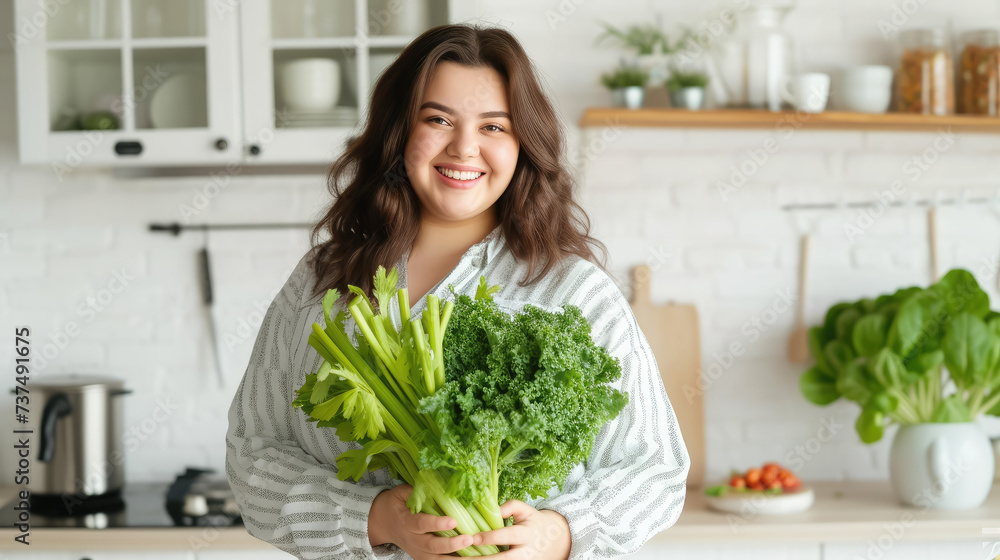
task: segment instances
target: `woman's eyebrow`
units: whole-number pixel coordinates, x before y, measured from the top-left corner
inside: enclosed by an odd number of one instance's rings
[[[426,102],[420,106],[421,110],[428,108],[439,110],[451,115],[455,114],[454,110],[450,108],[435,102]],[[512,120],[509,113],[502,111],[490,111],[479,114],[479,118],[505,118],[509,120]]]

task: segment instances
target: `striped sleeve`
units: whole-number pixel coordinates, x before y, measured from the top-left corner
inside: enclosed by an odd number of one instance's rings
[[[303,449],[295,434],[293,414],[301,412],[291,405],[292,396],[293,362],[290,355],[297,324],[293,319],[287,285],[266,312],[252,351],[248,367],[231,404],[228,415],[226,474],[235,494],[247,530],[251,535],[299,558],[306,559],[382,558],[399,557],[399,549],[385,545],[372,548],[369,542],[367,518],[374,498],[389,486],[363,485],[337,479],[335,467],[322,463]]]
[[[619,415],[600,430],[586,464],[577,466],[564,483],[563,492],[534,504],[537,509],[551,509],[563,515],[569,523],[572,542],[570,560],[590,558],[612,558],[638,551],[649,538],[673,525],[678,518],[684,503],[690,460],[648,341],[639,328],[628,302],[610,277],[593,267],[578,276],[576,293],[567,303],[577,304],[591,325],[594,341],[620,360],[622,375],[617,387],[629,393],[629,403]]]

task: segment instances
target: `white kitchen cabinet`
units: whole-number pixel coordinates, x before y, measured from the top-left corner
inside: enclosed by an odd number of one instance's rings
[[[16,0],[15,22],[20,159],[26,163],[51,162],[57,175],[81,166],[116,166],[170,164],[221,164],[239,157],[241,130],[239,107],[238,17],[232,8],[228,14],[218,9],[231,0]],[[119,122],[116,130],[73,130],[75,120],[93,118],[99,111],[112,115]]]
[[[452,0],[132,0],[14,0],[20,158],[23,163],[49,163],[58,175],[83,166],[125,166],[269,164],[326,164],[332,161],[366,114],[370,88],[378,74],[418,34],[435,25],[472,19],[471,3]],[[331,111],[292,110],[282,88],[300,82],[282,80],[287,63],[312,57],[336,61],[335,108]],[[116,130],[75,130],[72,123],[102,112],[112,114],[119,124]]]
[[[244,116],[248,161],[263,163],[328,163],[343,150],[346,140],[357,131],[356,126],[366,113],[370,89],[378,75],[412,39],[427,28],[457,20],[465,15],[458,13],[458,1],[428,0],[418,16],[408,11],[422,2],[391,0],[345,0],[335,3],[339,10],[332,11],[333,3],[307,0],[249,0],[241,3],[242,35],[242,58],[244,81]],[[294,110],[283,94],[296,83],[286,72],[289,63],[310,58],[333,59],[336,63],[338,90],[335,110],[325,115]]]

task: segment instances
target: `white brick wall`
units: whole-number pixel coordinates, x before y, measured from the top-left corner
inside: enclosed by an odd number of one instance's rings
[[[661,130],[633,129],[590,151],[587,172],[579,176],[580,200],[591,216],[597,237],[608,245],[612,270],[625,289],[630,266],[653,264],[652,299],[693,302],[700,312],[704,366],[725,365],[705,386],[708,464],[712,478],[768,460],[798,457],[806,479],[885,478],[889,439],[870,448],[859,442],[852,426],[858,409],[847,402],[820,409],[807,403],[797,391],[800,368],[785,361],[785,347],[795,317],[788,310],[759,333],[745,325],[770,307],[778,291],[795,288],[799,234],[814,234],[807,304],[807,320],[817,323],[832,303],[927,282],[926,219],[922,208],[893,209],[851,243],[842,228],[857,219],[857,209],[781,212],[781,204],[864,200],[902,178],[909,192],[992,193],[996,185],[1000,136],[963,134],[918,180],[909,181],[903,165],[933,143],[937,133],[866,133],[854,131],[797,131],[789,138],[774,130]],[[17,164],[13,56],[7,44],[0,46],[0,320],[5,333],[14,322],[34,327],[36,350],[73,321],[81,328],[43,373],[82,371],[121,376],[135,392],[126,399],[126,425],[141,432],[142,442],[128,454],[128,480],[165,479],[192,465],[223,469],[226,412],[251,350],[261,312],[307,246],[306,231],[212,233],[210,237],[220,334],[233,342],[220,344],[228,387],[218,388],[205,315],[200,302],[195,260],[203,235],[189,232],[177,237],[145,231],[149,221],[180,221],[180,206],[191,202],[210,177],[122,179],[103,171],[77,171],[60,183],[47,168]],[[662,14],[665,21],[698,25],[728,4],[680,2],[520,1],[480,0],[483,17],[517,33],[541,73],[566,126],[572,151],[579,145],[578,119],[584,107],[609,103],[596,75],[617,63],[618,52],[592,46],[598,18],[623,26]],[[892,44],[882,39],[876,24],[893,13],[891,1],[803,0],[786,22],[797,43],[800,69],[830,71],[850,63],[892,63]],[[255,176],[241,173],[193,222],[311,221],[328,197],[322,176]],[[1000,209],[943,207],[939,213],[940,268],[969,267],[997,299],[996,259],[1000,252]],[[910,21],[950,23],[956,31],[1000,23],[1000,1],[965,0],[925,5]],[[717,186],[770,137],[780,146],[737,192],[722,200]],[[122,266],[133,276],[127,287],[91,315],[82,313]],[[157,398],[171,400],[180,410],[145,433]],[[834,437],[815,449],[817,430],[831,418],[843,425]],[[746,353],[730,361],[723,355],[737,341]],[[9,30],[10,14],[7,5],[0,14],[0,32]],[[10,342],[0,342],[0,360],[10,357]],[[3,464],[9,464],[8,445],[0,444]],[[549,10],[566,18],[551,24]]]

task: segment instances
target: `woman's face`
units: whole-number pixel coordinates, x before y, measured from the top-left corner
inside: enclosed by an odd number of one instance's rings
[[[406,173],[421,203],[421,218],[442,222],[459,222],[474,219],[490,209],[507,187],[514,173],[519,151],[519,142],[513,133],[503,77],[492,68],[471,68],[447,61],[436,64],[420,100],[418,116],[408,140],[404,157]]]

